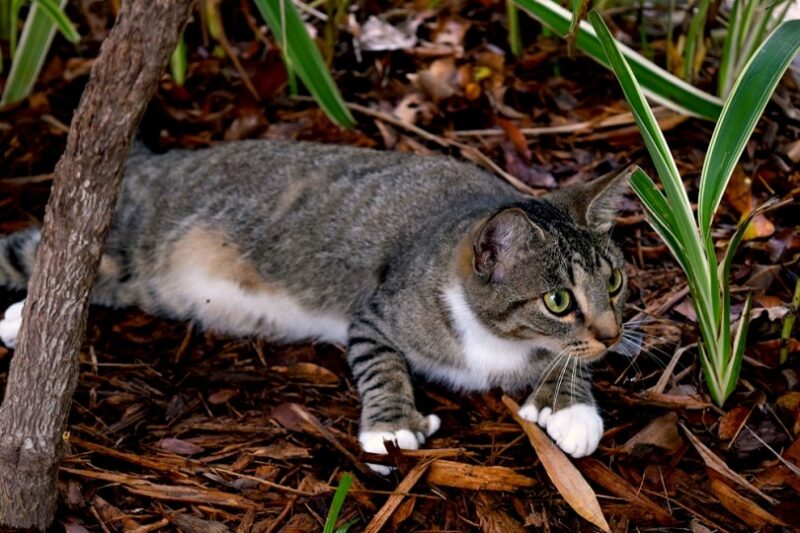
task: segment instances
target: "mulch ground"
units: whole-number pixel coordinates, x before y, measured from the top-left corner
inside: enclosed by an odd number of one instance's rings
[[[357,443],[358,398],[339,347],[320,344],[284,346],[262,339],[227,338],[131,310],[93,308],[80,364],[80,378],[69,421],[68,452],[61,469],[57,528],[69,531],[147,531],[224,532],[321,531],[336,487],[346,473],[354,478],[338,523],[354,522],[351,531],[590,531],[594,527],[577,515],[555,487],[519,425],[510,416],[498,392],[464,396],[433,385],[418,385],[418,407],[441,416],[444,425],[422,452],[396,452],[383,460],[398,467],[388,479],[371,474]],[[683,275],[645,221],[633,195],[626,200],[613,233],[626,253],[631,290],[627,319],[643,340],[634,357],[612,353],[596,367],[595,390],[607,427],[599,451],[574,463],[593,488],[612,530],[779,531],[800,528],[800,347],[796,326],[787,364],[779,364],[780,333],[797,280],[799,258],[800,134],[798,82],[789,75],[750,142],[718,215],[715,238],[724,245],[744,212],[774,196],[789,202],[756,222],[733,267],[734,314],[740,313],[746,292],[754,291],[755,309],[739,387],[721,410],[707,396],[695,348],[698,334]],[[421,39],[407,51],[356,51],[352,33],[380,9],[375,2],[360,2],[352,24],[333,38],[334,75],[359,124],[354,130],[340,131],[306,98],[289,96],[281,58],[246,3],[224,1],[221,8],[227,35],[225,47],[209,36],[197,17],[187,30],[190,75],[182,88],[165,76],[143,124],[142,135],[152,148],[201,147],[218,141],[257,137],[304,139],[424,153],[444,152],[509,175],[540,193],[635,162],[650,169],[649,160],[612,76],[583,56],[570,57],[562,40],[541,36],[537,25],[523,16],[524,54],[517,59],[508,53],[502,5],[491,2],[445,2],[425,11],[413,3],[393,2],[395,19],[417,19]],[[112,3],[84,0],[67,10],[84,37],[77,49],[58,38],[33,96],[20,104],[0,110],[0,233],[11,233],[41,220],[55,164],[65,143],[69,122],[99,45],[113,21]],[[712,124],[660,111],[659,116],[693,198]],[[620,35],[638,36],[634,12],[614,18]],[[710,90],[716,59],[708,55],[697,84]],[[0,347],[0,391],[5,385],[12,352]],[[649,49],[663,58],[664,37],[651,37]],[[21,295],[0,291],[0,306],[18,300]],[[312,18],[322,37],[324,24]]]

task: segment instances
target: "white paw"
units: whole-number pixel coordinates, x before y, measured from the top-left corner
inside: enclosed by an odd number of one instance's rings
[[[545,428],[550,436],[564,452],[576,458],[587,456],[595,451],[602,437],[603,431],[603,422],[595,406],[584,404],[577,404],[570,407],[553,412],[549,408],[545,408],[540,412],[538,423]]]
[[[427,425],[427,430],[425,433],[417,431],[413,432],[407,429],[403,429],[395,431],[367,431],[359,433],[359,440],[364,451],[371,453],[386,454],[387,450],[385,444],[386,441],[393,441],[398,448],[405,449],[416,450],[421,445],[425,443],[426,438],[435,433],[441,427],[441,420],[437,415],[431,414],[426,417]],[[388,475],[394,468],[388,466],[366,463],[372,470],[382,475]]]
[[[536,423],[538,420],[540,414],[538,408],[530,404],[526,405],[519,409],[518,414],[521,418],[530,422]]]
[[[14,349],[17,337],[22,321],[22,312],[25,301],[24,300],[11,305],[5,312],[4,317],[0,322],[0,340],[6,347]]]
[[[402,429],[394,432],[388,431],[367,431],[359,433],[359,440],[364,451],[371,453],[386,454],[387,450],[385,445],[386,441],[393,441],[398,448],[414,450],[418,449],[421,443],[419,439],[421,434],[417,432],[416,434],[408,429]],[[388,475],[393,469],[392,467],[368,463],[367,465],[374,471],[382,475]]]

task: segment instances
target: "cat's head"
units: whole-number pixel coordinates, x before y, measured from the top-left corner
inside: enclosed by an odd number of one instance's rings
[[[617,205],[627,186],[628,173],[604,176],[588,183],[570,186],[541,199],[533,199],[503,208],[484,221],[469,238],[472,249],[466,254],[470,259],[469,272],[463,272],[465,295],[475,314],[495,335],[510,339],[529,340],[560,354],[564,353],[590,361],[600,357],[622,337],[622,313],[627,291],[627,285],[622,254],[610,237]]]

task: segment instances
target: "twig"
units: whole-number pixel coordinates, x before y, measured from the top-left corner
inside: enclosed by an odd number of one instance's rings
[[[396,490],[399,494],[390,496],[369,524],[364,528],[364,533],[377,533],[382,530],[385,524],[395,511],[412,488],[427,470],[432,461],[423,461],[414,466],[398,486]]]

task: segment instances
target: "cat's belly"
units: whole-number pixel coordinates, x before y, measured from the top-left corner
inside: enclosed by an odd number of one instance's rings
[[[205,328],[233,335],[248,335],[269,336],[288,342],[312,339],[335,343],[346,344],[349,321],[346,316],[316,310],[303,305],[291,294],[280,286],[263,280],[246,258],[239,254],[238,249],[219,232],[206,228],[195,228],[179,239],[174,245],[167,267],[162,275],[150,281],[159,305],[176,318],[198,320]]]

